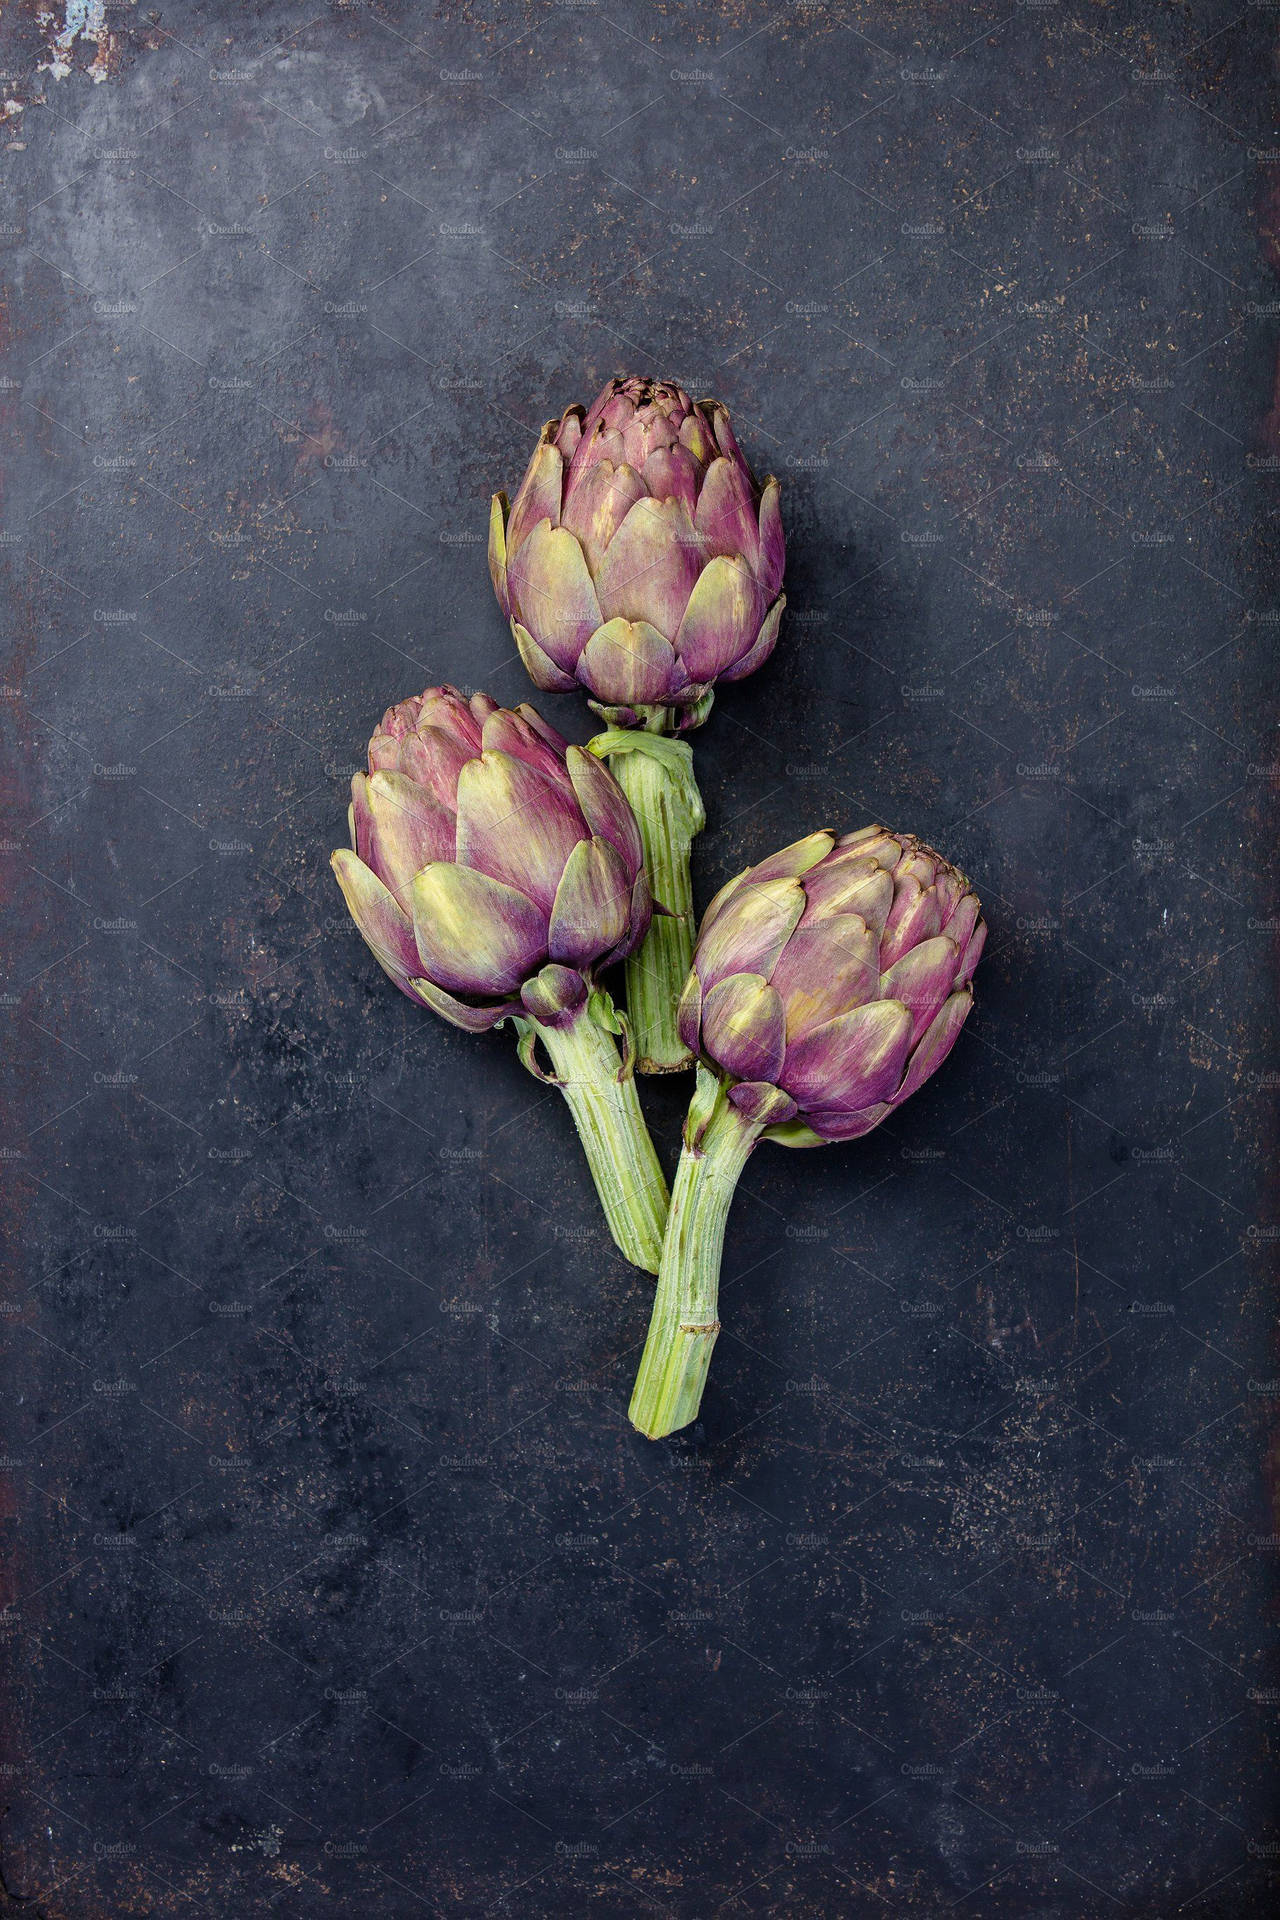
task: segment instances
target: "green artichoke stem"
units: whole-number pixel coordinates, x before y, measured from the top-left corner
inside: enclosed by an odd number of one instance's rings
[[[692,1066],[692,1056],[681,1039],[676,1024],[677,1005],[691,966],[696,927],[690,873],[690,845],[705,821],[690,767],[676,779],[665,763],[645,751],[615,751],[608,754],[610,768],[625,793],[637,818],[653,899],[668,911],[655,915],[643,943],[625,963],[625,990],[628,1015],[635,1035],[639,1070],[648,1073],[674,1073]],[[658,732],[661,727],[649,724],[645,731]]]
[[[589,1008],[584,1008],[568,1027],[556,1027],[534,1020],[530,1022],[550,1059],[558,1083],[574,1119],[611,1235],[622,1253],[634,1265],[654,1275],[659,1268],[669,1191],[641,1110],[631,1063],[621,1057],[613,1034],[597,1022]]]
[[[760,1123],[748,1119],[727,1101],[721,1089],[710,1120],[694,1143],[687,1136],[674,1186],[656,1294],[646,1342],[629,1409],[631,1423],[649,1438],[662,1438],[697,1419],[718,1332],[718,1286],[726,1222],[736,1184],[761,1132]]]

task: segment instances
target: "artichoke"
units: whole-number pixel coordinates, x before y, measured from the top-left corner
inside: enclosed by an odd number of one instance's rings
[[[489,561],[495,591],[532,680],[548,691],[586,690],[609,729],[592,747],[611,762],[637,813],[655,898],[666,908],[627,971],[628,1000],[644,1069],[665,1072],[690,1064],[674,1025],[674,1005],[688,968],[694,934],[688,846],[705,821],[687,744],[662,738],[698,726],[709,713],[715,682],[739,680],[764,662],[774,648],[783,606],[784,542],[776,478],[759,487],[738,446],[725,408],[716,400],[695,401],[677,384],[630,377],[611,380],[586,413],[577,405],[547,424],[508,514],[505,494],[494,495],[490,523]]]
[[[494,586],[532,679],[544,690],[587,689],[607,719],[624,726],[640,724],[647,708],[672,709],[674,731],[700,723],[715,681],[740,679],[764,662],[774,645],[783,604],[784,543],[776,478],[759,488],[738,446],[727,410],[714,399],[696,403],[674,383],[631,377],[611,380],[587,413],[578,405],[546,425],[508,516],[502,493],[493,499],[489,556]]]
[[[857,1138],[881,1123],[943,1063],[972,1006],[971,978],[986,939],[978,899],[964,875],[915,839],[874,826],[843,836],[817,831],[728,882],[707,909],[679,1012],[680,1031],[701,1062],[673,1194],[654,1309],[630,1410],[634,1425],[655,1438],[696,1419],[716,1335],[718,1275],[728,1208],[736,1182],[760,1137],[796,1147]]]
[[[352,916],[379,964],[404,993],[466,1031],[479,1032],[511,1019],[519,1035],[521,1058],[530,1070],[560,1086],[573,1112],[615,1241],[634,1264],[656,1272],[667,1199],[665,1183],[639,1109],[628,1031],[596,975],[632,951],[647,929],[652,905],[636,821],[617,782],[595,756],[568,743],[527,705],[508,711],[482,693],[469,698],[445,685],[391,707],[368,743],[368,772],[354,775],[349,819],[352,847],[334,852],[331,862]],[[537,1062],[538,1041],[552,1061],[550,1076]],[[628,1043],[620,1058],[615,1035]]]

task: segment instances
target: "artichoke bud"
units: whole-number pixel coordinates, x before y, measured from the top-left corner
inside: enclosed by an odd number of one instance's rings
[[[332,865],[354,920],[384,970],[407,996],[472,1033],[511,1021],[519,1057],[530,1072],[559,1089],[572,1115],[611,1235],[624,1256],[648,1272],[657,1272],[668,1205],[667,1185],[639,1108],[629,1032],[596,982],[596,972],[628,957],[647,934],[652,909],[639,826],[623,790],[598,757],[567,742],[528,705],[502,710],[490,697],[439,686],[389,709],[369,743],[367,772],[352,780],[351,845],[333,854]],[[491,559],[500,580],[505,520],[495,509]],[[613,1035],[625,1035],[622,1055]]]
[[[737,443],[726,409],[714,399],[696,402],[676,383],[633,376],[611,380],[587,411],[576,405],[546,426],[509,510],[503,493],[493,496],[488,559],[496,595],[530,676],[543,689],[565,691],[581,685],[610,726],[646,726],[659,713],[664,730],[689,730],[707,718],[715,682],[741,679],[763,663],[774,647],[783,606],[784,542],[776,478],[758,484]]]
[[[481,693],[468,698],[445,685],[390,708],[369,743],[368,770],[352,780],[351,848],[334,853],[333,865],[352,916],[382,967],[406,994],[466,1030],[480,1031],[520,1012],[562,1024],[586,1004],[594,971],[627,957],[645,935],[652,912],[639,834],[629,803],[608,769],[580,747],[571,747],[527,705],[508,711]]]
[[[727,1090],[728,1102],[780,1144],[801,1145],[855,1138],[879,1124],[940,1066],[954,1044],[972,1004],[971,979],[987,935],[977,899],[964,875],[914,838],[873,827],[839,837],[829,830],[808,836],[731,881],[707,909],[679,1010],[680,1034]]]
[[[718,1294],[725,1225],[736,1183],[761,1137],[791,1147],[813,1146],[866,1134],[896,1109],[946,1059],[973,1002],[970,982],[986,936],[977,899],[964,875],[914,838],[871,827],[841,837],[826,829],[793,843],[725,885],[705,913],[678,1011],[680,1037],[698,1057],[698,1079],[673,1192],[654,1307],[630,1405],[631,1423],[653,1439],[677,1431],[697,1418],[719,1327]]]

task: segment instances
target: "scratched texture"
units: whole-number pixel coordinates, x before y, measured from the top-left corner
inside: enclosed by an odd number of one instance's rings
[[[7,661],[4,677],[5,1403],[3,1911],[37,1920],[484,1915],[1136,1917],[1265,1913],[1276,1894],[1273,1411],[1268,1163],[1273,1161],[1277,431],[1275,5],[979,4],[247,6],[7,8],[3,60]],[[722,1337],[701,1425],[654,1446],[625,1423],[648,1286],[610,1251],[561,1102],[522,1073],[506,1034],[468,1039],[396,997],[345,920],[327,866],[366,733],[386,703],[444,678],[516,702],[528,691],[489,591],[482,538],[490,489],[516,481],[541,420],[627,368],[671,375],[729,402],[751,458],[784,479],[792,610],[769,668],[723,695],[695,747],[710,820],[695,866],[702,900],[726,875],[813,826],[882,820],[926,835],[976,879],[993,929],[975,1016],[944,1074],[872,1138],[818,1155],[759,1151],[729,1228]],[[664,1156],[675,1156],[684,1085],[645,1092]],[[548,696],[550,718],[585,739],[586,709]]]

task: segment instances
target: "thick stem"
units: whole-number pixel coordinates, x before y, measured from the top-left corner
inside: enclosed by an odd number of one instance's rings
[[[631,1423],[650,1438],[660,1438],[694,1421],[698,1414],[718,1329],[718,1290],[725,1226],[735,1187],[762,1128],[731,1105],[720,1092],[709,1123],[694,1146],[686,1141],[675,1181],[657,1289],[648,1335],[629,1409]]]
[[[629,1262],[651,1273],[658,1272],[668,1203],[667,1185],[642,1114],[633,1073],[620,1056],[614,1036],[597,1022],[587,1007],[567,1026],[561,1027],[530,1021],[550,1058],[558,1083],[571,1110],[612,1237]]]
[[[677,769],[644,750],[610,752],[609,764],[637,816],[653,899],[668,911],[654,916],[643,944],[625,963],[625,987],[628,1015],[635,1033],[639,1069],[649,1073],[675,1072],[689,1067],[693,1061],[676,1028],[676,1008],[692,963],[695,927],[689,862],[691,843],[705,821],[686,747],[687,765]]]

